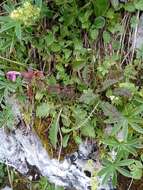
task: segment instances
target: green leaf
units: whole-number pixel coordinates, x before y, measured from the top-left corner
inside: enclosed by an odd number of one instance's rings
[[[128,166],[134,163],[134,160],[132,159],[125,159],[127,160],[122,160],[116,163],[116,166],[121,166],[119,167],[124,166]]]
[[[120,121],[120,119],[122,118],[122,114],[121,116],[120,111],[119,113],[115,106],[112,105],[107,102],[102,102],[101,107],[105,115],[110,117],[112,121],[112,123]]]
[[[136,9],[139,10],[143,10],[143,0],[135,0],[134,3]]]
[[[129,12],[135,12],[136,9],[134,4],[132,3],[134,2],[129,2],[124,5],[124,9]]]
[[[42,0],[35,0],[35,4],[40,8],[42,7]]]
[[[141,160],[143,163],[143,154],[141,154]]]
[[[105,21],[104,17],[99,16],[99,17],[96,18],[94,24],[95,28],[98,29],[102,29],[105,25]]]
[[[142,104],[138,106],[134,109],[133,114],[133,115],[137,116],[139,114],[143,113],[143,104]]]
[[[97,16],[101,16],[105,15],[106,11],[108,10],[109,6],[110,5],[109,0],[92,0],[92,1],[94,8],[96,17]]]
[[[90,122],[85,125],[87,126],[83,126],[80,130],[81,134],[87,137],[95,138],[95,130],[93,126],[92,126]]]
[[[136,156],[137,152],[135,148],[134,147],[127,144],[127,146],[123,146],[123,150],[128,152],[129,153],[134,154],[132,155]]]
[[[111,3],[114,9],[117,10],[119,6],[119,0],[110,0]]]
[[[51,143],[56,150],[57,139],[57,137],[59,126],[59,119],[57,119],[58,115],[55,115],[54,119],[50,127],[49,132],[49,138]]]
[[[0,111],[0,127],[4,127],[13,128],[14,126],[14,122],[15,120],[13,110],[12,111],[11,106],[8,105],[6,106],[1,105],[1,106],[3,109],[3,111]]]
[[[109,178],[111,178],[111,175],[112,177],[115,171],[115,169],[110,165],[106,167],[105,167],[99,171],[98,175],[103,177],[102,178],[102,180],[103,178],[102,183],[105,184],[108,182]]]
[[[111,146],[118,146],[119,142],[117,142],[117,140],[109,138],[105,139],[104,138],[103,143]]]
[[[8,23],[7,23],[3,25],[2,26],[0,30],[0,33],[4,32],[10,29],[15,27],[15,23],[11,22],[10,22]]]
[[[74,139],[77,144],[81,144],[82,142],[82,138],[78,136],[75,136]]]
[[[106,31],[104,31],[103,34],[103,39],[105,44],[109,43],[111,39],[110,33]],[[111,79],[110,78],[110,80],[111,80]],[[108,79],[108,81],[109,81],[109,80]],[[112,79],[112,81],[113,81],[113,80]],[[115,81],[115,80],[114,79],[114,81]]]
[[[63,127],[61,129],[63,133],[69,133],[75,129],[70,129]]]
[[[67,147],[70,135],[68,134],[69,135],[65,135],[63,139],[63,142],[62,143],[64,148],[66,148]]]
[[[60,45],[58,44],[60,43],[52,43],[50,48],[52,48],[50,49],[54,52],[59,52],[61,49]]]
[[[22,34],[21,25],[19,24],[18,23],[15,27],[15,32],[18,39],[21,40],[22,38]]]
[[[53,32],[49,32],[46,36],[46,38],[45,38],[47,46],[49,46],[55,41],[54,36],[52,33]]]
[[[90,29],[90,36],[92,40],[96,40],[98,36],[99,33],[97,29]]]
[[[89,90],[84,90],[83,93],[80,98],[79,101],[84,103],[88,105],[93,105],[97,99],[97,96],[94,94],[92,89],[87,89]]]
[[[123,168],[117,168],[118,172],[122,174],[123,176],[131,178],[132,176],[129,171]]]
[[[52,104],[47,103],[43,103],[37,107],[36,112],[36,116],[41,117],[47,117],[50,113],[51,109],[52,111],[54,107]]]
[[[131,127],[136,131],[142,134],[143,134],[143,128],[138,125],[139,124],[134,123],[130,123]]]
[[[123,139],[126,140],[128,136],[128,122],[129,121],[125,120],[123,121],[122,122],[122,127],[123,135]]]
[[[134,160],[135,163],[138,168],[143,168],[143,166],[141,162],[142,161]]]
[[[5,23],[3,22],[8,23],[10,19],[10,17],[8,16],[0,16],[0,22]]]
[[[136,167],[132,172],[131,170],[132,177],[133,179],[137,179],[137,180],[141,179],[142,175],[143,174],[142,169]]]

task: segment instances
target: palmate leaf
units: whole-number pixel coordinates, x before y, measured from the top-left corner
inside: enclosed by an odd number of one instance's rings
[[[125,169],[120,167],[121,168],[117,168],[117,171],[121,174],[126,177],[130,177],[131,179],[132,176],[129,171]]]
[[[141,113],[143,113],[143,104],[141,104],[141,105],[136,107],[133,112],[133,115],[136,116]]]
[[[143,148],[142,142],[138,139],[127,139],[127,141],[123,142],[125,141],[120,142],[113,138],[107,138],[109,139],[104,139],[102,142],[107,145],[109,145],[109,146],[114,148],[117,152],[119,154],[121,154],[121,152],[126,153],[124,152],[128,153],[127,152],[132,154],[134,155],[138,154],[137,153],[136,149]]]
[[[139,133],[143,134],[143,119],[140,114],[142,114],[143,112],[143,104],[142,104],[139,106],[134,105],[130,104],[126,104],[124,109],[120,113],[117,109],[117,108],[107,102],[105,102],[101,104],[102,109],[105,115],[108,116],[108,119],[105,120],[105,123],[115,124],[114,125],[112,132],[112,135],[116,135],[121,129],[123,132],[124,140],[126,140],[128,135],[128,131],[129,127],[130,127]]]
[[[117,172],[117,171],[123,175],[127,177],[132,177],[132,176],[129,171],[130,170],[127,170],[123,167],[129,166],[135,162],[135,160],[131,159],[128,159],[124,160],[116,160],[113,162],[112,162],[108,160],[104,162],[105,165],[103,167],[99,172],[98,175],[103,177],[102,183],[103,181],[103,183],[107,183],[107,181],[112,177],[116,182]]]
[[[141,127],[136,123],[130,123],[131,127],[136,131],[142,134],[143,134],[143,128]]]
[[[128,166],[134,163],[134,160],[132,159],[125,159],[127,160],[123,160],[117,161],[115,163],[116,167]]]

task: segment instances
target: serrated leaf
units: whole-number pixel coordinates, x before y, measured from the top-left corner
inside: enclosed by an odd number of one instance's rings
[[[97,98],[97,97],[93,92],[93,90],[89,89],[88,90],[84,90],[82,95],[81,96],[79,100],[81,101],[79,102],[84,102],[85,104],[92,105],[94,104]]]
[[[107,102],[103,102],[101,105],[103,111],[105,115],[111,117],[113,120],[118,121],[120,120],[121,116],[120,111],[119,113],[115,106],[112,105]]]
[[[36,112],[36,116],[41,117],[47,117],[50,113],[50,111],[52,107],[49,103],[43,103],[37,107]]]
[[[106,80],[103,82],[101,91],[103,91],[110,87],[111,86],[119,82],[118,80],[114,79],[110,79]]]
[[[95,138],[95,130],[93,126],[89,124],[91,123],[90,122],[85,125],[87,126],[83,126],[80,130],[81,134],[87,137]]]
[[[51,143],[56,150],[57,139],[57,137],[59,126],[59,120],[57,120],[57,117],[59,116],[56,115],[50,127],[49,132],[49,138]]]
[[[115,88],[113,92],[113,94],[117,96],[130,97],[132,96],[132,94],[130,90],[126,88]]]

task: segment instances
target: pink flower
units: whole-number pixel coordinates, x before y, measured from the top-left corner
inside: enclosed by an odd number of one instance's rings
[[[10,81],[15,81],[17,77],[17,76],[21,76],[21,73],[16,71],[8,71],[6,74],[7,79],[12,80]]]

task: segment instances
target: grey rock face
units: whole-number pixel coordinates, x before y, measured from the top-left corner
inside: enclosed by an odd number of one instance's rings
[[[140,49],[143,48],[143,14],[141,14],[139,21],[137,32],[135,46],[136,49]]]
[[[98,157],[98,152],[94,143],[88,142],[83,143],[79,146],[79,150],[71,155],[67,155],[63,161],[59,161],[55,159],[51,159],[46,151],[43,146],[39,138],[35,132],[31,130],[27,131],[27,126],[24,127],[24,120],[22,123],[22,115],[19,108],[18,102],[11,99],[12,103],[13,111],[16,107],[16,111],[14,111],[16,119],[17,127],[15,127],[8,133],[4,128],[0,128],[0,162],[4,163],[14,168],[22,174],[30,178],[31,178],[30,173],[31,168],[33,167],[37,173],[35,173],[35,178],[38,174],[47,177],[50,182],[58,186],[62,186],[66,188],[81,190],[91,190],[91,179],[92,171],[98,169],[102,167],[99,162]],[[112,183],[109,180],[109,184],[105,185],[101,185],[101,180],[103,179],[97,177],[97,181],[99,182],[98,190],[104,189],[109,190],[113,189]],[[92,160],[92,167],[88,167],[89,160]],[[17,121],[20,120],[20,122]]]
[[[10,187],[6,186],[5,187],[0,190],[12,190]]]

